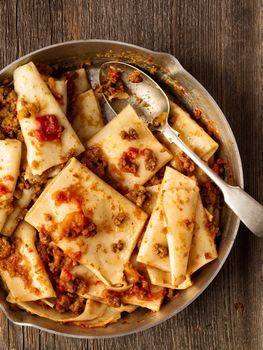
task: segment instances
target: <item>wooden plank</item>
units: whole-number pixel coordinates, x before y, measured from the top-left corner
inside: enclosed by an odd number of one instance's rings
[[[8,336],[9,334],[8,340],[9,338],[8,345],[8,349],[11,349],[20,350],[24,349],[24,343],[23,330],[21,326],[14,325],[13,323],[9,322],[8,327]]]
[[[23,349],[30,349],[39,350],[40,348],[40,331],[32,328],[33,327],[23,327],[23,334],[24,344]]]
[[[160,51],[170,52],[178,58],[186,69],[202,83],[216,100],[226,115],[237,139],[243,163],[246,188],[253,196],[262,202],[263,164],[262,139],[263,134],[262,103],[262,73],[260,65],[262,61],[262,47],[260,35],[260,0],[221,1],[199,0],[169,0],[165,1],[153,0],[116,1],[104,0],[44,0],[40,2],[35,0],[10,0],[1,2],[0,7],[0,63],[2,67],[24,54],[43,46],[66,40],[95,38],[125,41]],[[245,227],[241,226],[237,239],[229,258],[220,273],[211,285],[192,305],[175,317],[159,326],[145,332],[117,339],[97,340],[77,340],[60,337],[29,328],[22,331],[20,327],[10,325],[1,313],[0,319],[0,350],[11,349],[114,349],[210,349],[256,349],[263,349],[262,318],[263,310],[262,271],[260,266],[262,259],[262,241],[252,236]]]
[[[48,333],[44,331],[40,331],[39,336],[39,349],[43,350],[47,349],[51,349],[53,350],[55,347],[56,338],[55,335]],[[36,332],[36,330],[32,330],[35,332]]]
[[[2,312],[0,314],[0,350],[8,350],[9,338],[9,333],[8,324],[9,322]]]

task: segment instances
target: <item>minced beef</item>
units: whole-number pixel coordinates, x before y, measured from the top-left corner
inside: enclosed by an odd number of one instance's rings
[[[54,305],[55,310],[61,313],[62,313],[66,312],[69,308],[71,304],[71,300],[70,297],[64,294],[59,294],[61,295],[58,295],[55,306]]]
[[[129,96],[127,92],[125,91],[125,87],[121,78],[121,73],[123,72],[119,69],[112,66],[110,66],[107,72],[107,79],[105,83],[106,84],[101,85],[97,91],[98,92],[102,92],[107,98],[110,101],[114,99],[127,99]]]
[[[23,142],[23,137],[21,131],[16,111],[17,95],[15,91],[10,87],[4,86],[0,86],[0,136],[3,140],[3,138],[15,138]]]
[[[211,166],[212,170],[219,176],[223,178],[224,178],[225,172],[225,166],[226,166],[228,162],[227,161],[222,159],[223,158],[218,158]]]
[[[156,185],[161,184],[163,177],[164,177],[165,167],[162,167],[145,185],[146,186],[152,186]]]
[[[154,154],[152,150],[148,148],[146,148],[139,152],[145,157],[145,169],[149,171],[154,171],[157,165],[157,158]]]
[[[138,149],[130,146],[126,153],[124,151],[119,161],[119,167],[121,171],[128,173],[136,174],[138,170],[138,165],[136,161],[135,160],[138,155],[139,151]]]
[[[151,300],[153,297],[153,295],[150,289],[150,285],[149,284],[146,280],[144,276],[140,276],[139,280],[134,283],[132,287],[125,292],[125,294],[130,295],[134,295],[140,300]]]
[[[168,248],[158,243],[156,243],[155,245],[154,243],[153,249],[155,254],[159,256],[160,258],[164,258],[168,256]]]
[[[113,243],[112,246],[112,250],[114,253],[121,252],[119,251],[123,250],[124,246],[124,242],[122,240],[118,240],[118,242],[117,243]]]
[[[9,257],[11,253],[11,246],[6,237],[0,236],[0,259],[5,259]]]
[[[151,198],[151,194],[149,191],[148,192],[144,186],[140,186],[138,185],[136,186],[135,186],[134,190],[131,190],[127,195],[126,193],[126,198],[127,198],[134,203],[139,207],[142,207],[146,200],[150,199]]]
[[[186,154],[182,152],[179,156],[179,160],[183,170],[184,175],[185,174],[190,175],[194,172],[195,168],[195,164]]]
[[[103,291],[103,296],[106,300],[109,305],[116,308],[121,306],[121,294],[122,293],[111,290],[107,290],[107,289]]]
[[[81,297],[74,294],[69,295],[67,294],[59,294],[57,298],[56,303],[54,307],[58,312],[63,313],[68,312],[66,311],[71,311],[75,314],[81,314],[83,311],[85,307],[85,299]]]
[[[138,139],[138,135],[137,131],[133,128],[129,128],[127,131],[123,130],[120,133],[121,138],[124,140],[129,140],[129,141]]]
[[[65,259],[66,259],[62,250],[54,245],[50,244],[47,242],[42,242],[38,240],[36,242],[36,248],[40,257],[46,268],[53,283],[56,283],[59,279],[61,273],[62,267],[63,267],[65,263]]]
[[[48,264],[49,269],[53,274],[58,275],[60,274],[62,267],[64,263],[64,256],[63,252],[57,247],[55,246],[52,248],[52,252],[51,259]],[[50,254],[51,252],[51,251],[49,252]]]
[[[69,310],[76,314],[80,314],[84,310],[86,301],[85,298],[79,296],[78,295],[69,307]]]
[[[200,184],[200,192],[203,203],[205,207],[213,206],[214,207],[218,207],[219,205],[220,197],[221,199],[220,191],[216,185],[210,180],[206,182],[201,184],[200,182],[199,186]]]
[[[126,217],[126,214],[124,212],[120,212],[114,217],[113,218],[113,222],[115,226],[120,226],[122,224]]]
[[[81,162],[85,165],[97,175],[101,178],[103,178],[106,174],[106,170],[108,166],[108,162],[106,156],[103,151],[101,147],[95,145],[87,148],[86,150],[83,154],[81,160]]]

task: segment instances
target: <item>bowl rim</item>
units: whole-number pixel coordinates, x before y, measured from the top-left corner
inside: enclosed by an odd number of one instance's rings
[[[182,73],[195,83],[198,88],[202,93],[206,97],[210,100],[222,120],[224,120],[228,132],[232,139],[232,147],[236,155],[236,160],[238,167],[237,172],[239,179],[236,179],[239,185],[242,189],[244,186],[244,180],[242,163],[236,139],[226,117],[214,99],[201,83],[184,68],[183,67],[176,57],[169,53],[151,50],[138,45],[120,41],[99,39],[83,39],[81,40],[74,40],[56,43],[51,45],[45,46],[39,49],[30,52],[18,58],[0,70],[0,77],[7,71],[23,61],[30,58],[32,55],[39,54],[53,48],[58,47],[70,46],[76,44],[86,44],[93,43],[111,44],[115,45],[118,44],[128,49],[131,48],[141,50],[145,53],[151,54],[155,56],[161,56],[169,58],[180,72]],[[209,279],[195,295],[194,297],[160,320],[155,321],[150,324],[141,325],[140,329],[132,330],[117,334],[103,335],[82,335],[66,333],[47,328],[33,323],[14,320],[0,300],[0,308],[9,321],[16,325],[30,327],[44,331],[52,334],[79,339],[98,339],[115,338],[133,334],[137,334],[141,332],[154,327],[168,320],[177,314],[182,311],[198,298],[212,282],[221,269],[227,258],[232,248],[237,235],[240,223],[240,219],[235,216],[235,221],[231,230],[231,235],[232,239],[227,248],[221,261]]]

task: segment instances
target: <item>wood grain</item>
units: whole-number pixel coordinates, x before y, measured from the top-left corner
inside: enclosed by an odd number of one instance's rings
[[[0,66],[3,67],[20,56],[38,48],[51,44],[68,40],[93,38],[125,41],[156,50],[170,52],[178,58],[186,69],[202,83],[216,100],[227,117],[237,139],[243,163],[246,190],[263,203],[263,141],[262,96],[262,47],[261,40],[262,18],[260,14],[260,0],[174,0],[94,0],[90,1],[78,0],[30,0],[0,0]],[[140,334],[109,340],[75,340],[52,335],[34,329],[17,327],[8,322],[2,314],[0,317],[0,350],[15,349],[53,350],[74,349],[112,349],[116,350],[145,349],[198,349],[259,350],[263,348],[263,310],[262,241],[251,235],[242,224],[238,236],[230,255],[222,270],[212,284],[192,305],[175,317],[159,326]],[[244,304],[244,310],[237,307],[237,303]]]

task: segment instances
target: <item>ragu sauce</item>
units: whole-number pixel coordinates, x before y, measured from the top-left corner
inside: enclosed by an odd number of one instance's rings
[[[8,194],[6,193],[10,193],[10,191],[6,185],[2,183],[0,183],[0,196],[3,195]]]
[[[36,119],[39,125],[39,127],[35,132],[35,134],[38,140],[42,142],[45,141],[60,141],[61,139],[63,128],[64,130],[63,126],[59,125],[58,120],[56,116],[52,114],[47,114],[49,115],[37,116]]]
[[[74,203],[79,207],[77,208],[81,209],[83,200],[81,193],[81,191],[78,185],[72,185],[62,190],[55,192],[52,197],[54,199],[56,207],[64,203]]]

